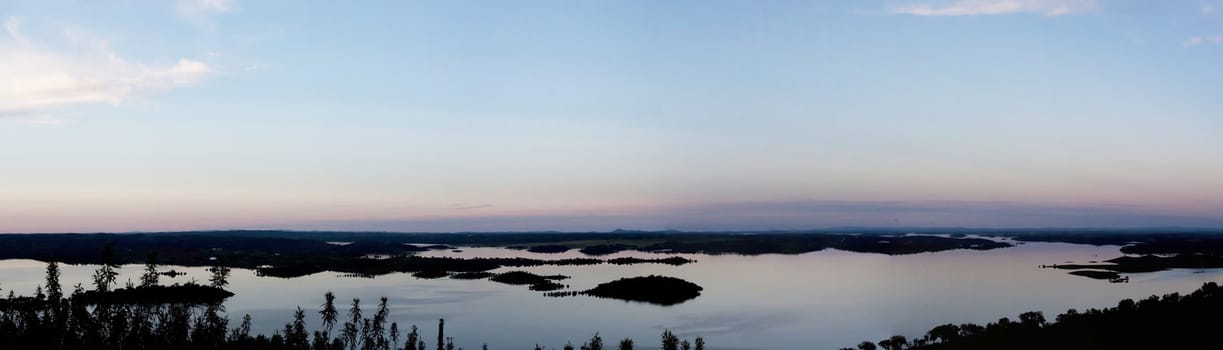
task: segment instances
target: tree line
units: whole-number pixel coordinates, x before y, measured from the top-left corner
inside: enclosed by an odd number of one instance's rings
[[[913,339],[897,335],[876,342],[864,341],[855,346],[859,350],[889,350],[1032,349],[1165,349],[1217,348],[1220,326],[1219,315],[1223,315],[1223,288],[1214,282],[1207,282],[1200,288],[1186,295],[1175,293],[1149,297],[1138,301],[1127,299],[1121,301],[1114,307],[1081,311],[1071,309],[1057,316],[1051,323],[1038,311],[1021,313],[1016,321],[1005,317],[982,326],[970,323],[941,325],[931,329],[923,336]],[[855,350],[847,346],[841,350]]]

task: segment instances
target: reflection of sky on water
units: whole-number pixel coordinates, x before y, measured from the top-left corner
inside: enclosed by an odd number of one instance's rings
[[[531,348],[535,343],[558,347],[569,341],[579,344],[598,331],[608,341],[632,336],[642,348],[655,346],[662,329],[671,329],[683,337],[704,336],[714,348],[840,348],[867,339],[878,340],[895,333],[916,337],[937,324],[973,322],[981,324],[1031,310],[1043,310],[1049,319],[1064,309],[1112,306],[1120,299],[1193,290],[1206,280],[1221,280],[1223,270],[1189,269],[1131,275],[1131,283],[1115,284],[1069,275],[1064,270],[1038,269],[1039,264],[1110,259],[1120,255],[1116,246],[1095,246],[1031,242],[1017,247],[988,251],[953,251],[891,257],[831,250],[799,255],[684,255],[699,262],[679,267],[659,264],[504,268],[497,271],[521,269],[540,274],[564,274],[574,277],[562,282],[580,290],[618,278],[652,274],[680,277],[706,288],[696,300],[669,307],[585,297],[547,298],[522,286],[510,286],[483,280],[417,279],[405,273],[368,278],[340,277],[331,271],[295,279],[261,278],[246,270],[234,270],[231,287],[237,295],[227,301],[227,310],[236,325],[243,314],[252,314],[257,331],[268,332],[281,328],[298,305],[309,312],[311,327],[317,326],[317,311],[325,291],[332,290],[343,313],[353,298],[361,298],[363,310],[370,315],[380,296],[389,298],[393,318],[403,325],[416,324],[429,340],[435,336],[437,319],[445,317],[447,332],[462,348],[477,349],[485,342],[494,348]],[[28,295],[43,280],[44,263],[22,260],[0,261],[0,288]],[[424,254],[436,256],[516,256],[546,259],[583,257],[577,250],[554,255],[494,248],[463,248],[463,252],[433,251]],[[65,289],[76,283],[88,284],[92,266],[64,266]],[[205,269],[174,267],[189,275],[162,281],[208,281]],[[137,281],[141,266],[123,266],[120,281]],[[600,258],[664,256],[637,252],[622,252]]]
[[[731,335],[739,333],[752,334],[767,331],[774,328],[792,324],[800,320],[796,310],[782,309],[775,309],[771,310],[754,310],[742,312],[699,312],[682,315],[682,322],[674,325],[655,325],[656,328],[668,328],[675,332],[682,334],[708,334]]]

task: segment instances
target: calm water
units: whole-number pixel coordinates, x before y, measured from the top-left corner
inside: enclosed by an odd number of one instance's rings
[[[234,270],[230,287],[237,295],[227,301],[227,310],[235,326],[243,314],[252,314],[257,331],[269,333],[289,321],[297,305],[309,310],[313,327],[317,324],[316,313],[325,291],[332,290],[342,302],[360,297],[368,315],[380,295],[389,297],[394,320],[419,326],[431,345],[438,318],[446,318],[447,333],[461,348],[476,349],[486,342],[494,349],[530,349],[537,343],[558,348],[570,340],[577,345],[598,331],[608,343],[632,336],[639,346],[656,347],[658,336],[665,327],[686,338],[704,336],[714,349],[835,349],[896,334],[916,337],[935,325],[950,322],[983,324],[1004,316],[1014,318],[1023,311],[1042,310],[1050,320],[1065,309],[1113,306],[1120,299],[1194,290],[1205,281],[1223,281],[1223,270],[1179,270],[1131,275],[1131,284],[1116,284],[1069,275],[1065,271],[1037,268],[1041,264],[1103,260],[1121,255],[1116,246],[1099,247],[1053,243],[1030,243],[1011,248],[987,251],[956,251],[899,256],[826,251],[797,255],[736,256],[683,255],[699,261],[685,266],[649,264],[625,266],[609,265],[523,268],[539,274],[564,274],[574,277],[563,282],[578,290],[623,277],[653,274],[681,277],[706,288],[700,298],[669,307],[585,297],[547,298],[522,286],[509,286],[483,280],[417,279],[403,273],[369,279],[345,277],[324,273],[296,279],[262,278],[247,270]],[[42,280],[45,263],[26,260],[0,260],[0,288],[30,295]],[[575,251],[562,254],[539,254],[495,248],[465,248],[462,253],[430,252],[436,256],[520,256],[547,259],[582,256]],[[62,280],[67,291],[75,282],[87,285],[94,266],[65,266]],[[208,281],[205,269],[174,267],[190,275],[162,281]],[[137,280],[141,265],[123,266],[121,280]],[[625,252],[606,257],[659,255]]]

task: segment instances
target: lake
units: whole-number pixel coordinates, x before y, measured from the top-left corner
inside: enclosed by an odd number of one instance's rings
[[[681,266],[654,264],[505,268],[494,271],[524,270],[540,274],[563,274],[573,277],[560,282],[580,291],[618,278],[655,274],[682,278],[705,287],[700,297],[672,307],[587,297],[550,298],[526,288],[483,280],[421,279],[398,273],[369,278],[343,277],[331,272],[291,279],[259,277],[251,270],[234,269],[229,289],[237,294],[225,303],[232,329],[245,313],[252,315],[255,331],[269,334],[287,323],[298,305],[307,310],[312,330],[319,324],[317,311],[324,291],[334,291],[343,313],[352,298],[361,298],[365,314],[370,315],[380,296],[389,297],[393,318],[402,325],[416,324],[432,348],[438,319],[446,318],[446,333],[463,349],[478,349],[486,342],[491,349],[531,349],[536,344],[559,348],[569,341],[578,346],[597,331],[609,345],[631,336],[640,348],[655,348],[663,328],[672,330],[682,338],[704,337],[712,349],[836,349],[897,334],[915,338],[940,323],[984,323],[1034,310],[1043,311],[1049,320],[1069,308],[1085,309],[1112,306],[1122,299],[1193,291],[1206,281],[1223,281],[1223,269],[1177,270],[1130,275],[1130,283],[1112,283],[1067,274],[1065,270],[1037,268],[1042,264],[1104,260],[1122,255],[1116,246],[1096,246],[1055,243],[1028,243],[1009,248],[984,251],[963,250],[896,256],[828,250],[797,255],[765,255],[755,256],[680,254],[698,262]],[[0,289],[29,295],[43,280],[45,263],[29,260],[0,260]],[[424,255],[465,257],[516,256],[545,259],[585,256],[575,250],[554,255],[498,248],[463,248],[463,252],[431,251]],[[94,265],[62,266],[65,292],[78,282],[88,288]],[[206,283],[209,275],[204,267],[162,266],[189,273],[176,278],[162,277],[162,284],[195,280]],[[119,280],[137,282],[142,265],[124,265]],[[663,256],[649,253],[620,252],[602,258]]]

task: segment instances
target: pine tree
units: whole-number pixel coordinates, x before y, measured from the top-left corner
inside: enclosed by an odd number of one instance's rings
[[[407,336],[407,340],[405,350],[415,350],[418,342],[421,342],[423,345],[423,341],[420,341],[418,330],[416,326],[412,325],[409,332]]]
[[[632,339],[628,338],[625,338],[620,341],[619,348],[619,350],[633,350],[634,346],[634,343]]]
[[[321,306],[321,311],[319,311],[325,328],[324,337],[325,342],[330,338],[333,328],[337,321],[338,313],[334,303],[335,297],[331,291],[327,291],[324,296],[325,301]]]
[[[147,287],[159,285],[159,274],[157,270],[156,253],[151,253],[146,257],[145,270],[141,277],[141,287]]]
[[[218,259],[218,263],[210,268],[209,270],[212,274],[209,279],[211,287],[223,288],[229,284],[228,279],[231,269],[228,267],[222,265],[221,266]]]
[[[678,350],[679,341],[677,337],[669,330],[665,330],[662,336],[662,350]]]
[[[357,349],[359,336],[359,328],[362,321],[362,314],[360,308],[360,298],[354,298],[349,311],[349,320],[345,323],[342,335],[349,349],[353,350]]]
[[[444,319],[439,319],[439,325],[437,341],[437,350],[444,350]]]
[[[46,270],[46,289],[48,300],[55,302],[58,302],[62,297],[62,289],[59,280],[61,275],[57,261],[52,261],[48,263]]]
[[[384,348],[391,349],[398,349],[399,340],[400,334],[399,328],[396,322],[392,322],[389,333],[390,342],[389,343],[390,346]]]
[[[103,255],[103,262],[99,268],[95,272],[93,277],[95,289],[100,292],[106,292],[110,290],[111,286],[115,284],[118,273],[116,270],[119,266],[114,263],[112,247],[112,243],[108,243],[104,246]]]

